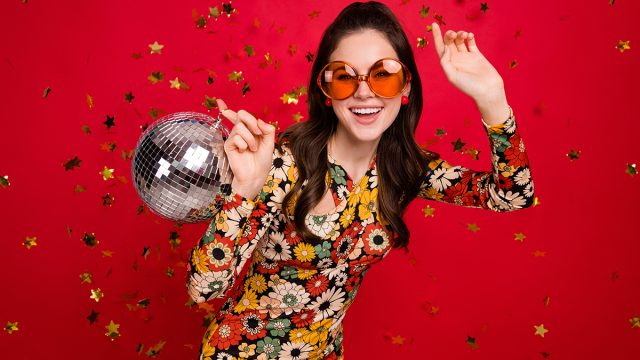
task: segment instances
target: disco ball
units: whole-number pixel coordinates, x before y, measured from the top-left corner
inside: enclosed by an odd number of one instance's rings
[[[229,135],[228,130],[222,125],[220,115],[217,119],[204,114],[193,112],[177,112],[160,118],[144,131],[137,143],[132,162],[132,177],[138,194],[144,203],[156,214],[166,219],[180,223],[196,223],[208,220],[214,217],[221,207],[221,200],[224,194],[230,194],[233,175],[223,146]]]

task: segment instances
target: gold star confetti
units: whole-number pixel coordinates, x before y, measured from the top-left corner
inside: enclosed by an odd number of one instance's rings
[[[31,247],[37,246],[36,239],[37,241],[37,237],[33,236],[35,237],[26,236],[26,237],[22,244],[29,249],[31,249]]]
[[[511,60],[508,66],[509,69],[513,69],[519,65],[519,62],[517,60],[513,59],[514,60]]]
[[[472,147],[464,150],[465,154],[469,155],[469,156],[475,160],[478,160],[479,152],[480,151]]]
[[[228,14],[227,15],[227,17],[230,17],[232,13],[236,12],[236,9],[232,7],[231,0],[228,4],[222,3],[222,13]]]
[[[544,257],[546,253],[545,251],[537,250],[532,254],[536,257]]]
[[[115,117],[107,115],[107,120],[104,122],[103,122],[109,131],[110,128],[115,126]]]
[[[114,201],[115,201],[115,197],[114,197],[108,193],[102,197],[102,205],[105,206],[111,207],[112,206]]]
[[[79,275],[79,276],[81,280],[81,283],[92,283],[92,279],[93,275],[92,274],[88,272],[85,272]]]
[[[629,318],[629,322],[631,323],[631,328],[640,328],[640,319],[637,315],[630,319]]]
[[[97,321],[97,316],[98,318],[99,313],[92,309],[91,312],[91,314],[86,318],[89,320],[90,324],[91,325]]]
[[[313,11],[308,15],[310,19],[313,19],[318,17],[320,13],[319,11],[315,10]]]
[[[534,207],[538,206],[540,203],[539,199],[536,195],[536,197],[534,197],[533,206]]]
[[[208,108],[206,109],[209,111],[213,108],[217,108],[217,104],[216,102],[217,98],[215,97],[208,97],[206,94],[205,96],[205,101],[201,104]]]
[[[113,320],[110,320],[110,324],[104,327],[107,329],[107,333],[104,334],[109,337],[110,337],[112,341],[119,337],[120,335],[119,330],[118,330],[120,325],[113,322]]]
[[[425,7],[423,4],[419,12],[420,17],[423,18],[427,17],[429,14],[430,7]]]
[[[543,302],[545,307],[549,306],[550,301],[550,297],[547,295],[546,297],[545,295]]]
[[[95,235],[94,233],[89,234],[85,232],[81,240],[85,243],[86,246],[94,247],[100,242],[96,240]]]
[[[93,97],[91,95],[87,94],[86,96],[86,100],[87,104],[90,109],[94,107],[95,106],[94,103]]]
[[[305,118],[300,114],[302,113],[298,112],[294,114],[292,114],[293,121],[297,123],[297,122],[301,122],[300,121]]]
[[[576,150],[572,149],[570,151],[566,156],[568,156],[571,161],[579,159],[581,151],[580,150]]]
[[[245,45],[244,50],[248,57],[255,56],[255,52],[253,46],[247,45]]]
[[[473,231],[471,232],[476,232],[480,230],[476,223],[469,223],[471,224],[467,224],[468,228],[468,230]]]
[[[403,336],[399,335],[397,335],[392,337],[391,338],[391,342],[392,344],[403,345],[405,340],[406,340]]]
[[[229,75],[228,73],[228,78],[230,81],[234,81],[237,83],[239,83],[239,81],[244,80],[244,79],[242,75],[242,71],[232,71]]]
[[[245,96],[247,92],[251,91],[250,84],[245,82],[241,90],[242,96]]]
[[[289,54],[293,56],[294,55],[297,53],[297,44],[293,43],[295,44],[291,44],[288,49]]]
[[[428,39],[427,41],[426,37],[418,37],[417,40],[417,47],[420,48],[425,48],[425,47],[428,43]]]
[[[212,8],[210,6],[209,11],[209,16],[214,18],[216,21],[220,15],[220,10],[219,12],[218,6],[216,6]]]
[[[94,301],[99,302],[104,296],[100,288],[96,288],[98,289],[92,289],[90,290],[91,292],[90,298],[96,300]]]
[[[181,82],[177,76],[174,80],[170,80],[170,88],[174,88],[179,90],[181,87]]]
[[[428,205],[426,205],[422,210],[424,216],[427,217],[434,217],[434,213],[436,209],[431,207]]]
[[[0,185],[2,188],[6,188],[6,187],[10,186],[10,183],[8,175],[5,175],[0,177]]]
[[[50,87],[46,87],[44,91],[43,92],[43,98],[47,98],[50,92],[51,92],[51,88]]]
[[[104,169],[98,174],[102,175],[104,181],[105,180],[110,179],[114,177],[113,175],[114,169],[111,169],[106,166],[104,166]]]
[[[471,337],[468,335],[467,336],[467,340],[464,342],[467,344],[473,349],[478,348],[478,346],[476,342],[475,338]]]
[[[103,257],[112,257],[113,255],[113,251],[109,250],[103,250],[102,253]]]
[[[160,342],[153,346],[148,349],[146,353],[147,356],[153,358],[157,357],[160,353],[164,346],[166,342],[167,341],[160,341]]]
[[[156,40],[153,44],[149,44],[148,46],[150,49],[150,54],[161,54],[161,51],[164,46],[164,45],[159,44]]]
[[[100,149],[103,151],[113,152],[115,150],[116,146],[116,144],[112,142],[105,142],[107,143],[103,143],[100,145]]]
[[[630,176],[634,176],[637,175],[638,171],[637,173],[636,165],[635,163],[631,164],[626,163],[626,173],[630,175]]]
[[[18,322],[13,322],[13,323],[8,321],[3,330],[11,334],[15,331],[18,331]]]
[[[264,55],[265,61],[259,64],[259,66],[262,70],[263,69],[267,66],[273,63],[273,60],[269,51]]]
[[[543,324],[539,324],[541,325],[534,325],[534,327],[536,330],[534,334],[534,335],[538,335],[544,338],[544,334],[549,331],[546,329],[545,329]]]
[[[81,130],[87,134],[91,134],[91,131],[89,126],[85,124],[81,126]]]
[[[83,185],[77,184],[74,188],[74,192],[79,193],[85,192],[86,190],[86,189]]]
[[[64,168],[65,166],[65,171],[72,170],[73,170],[77,167],[79,167],[82,160],[80,159],[76,156],[73,157],[75,158],[70,159],[63,163]]]
[[[162,72],[158,71],[159,72],[152,72],[150,76],[147,79],[154,85],[164,79],[164,75]]]
[[[487,13],[485,12],[489,9],[487,3],[481,3],[481,10],[483,13]]]
[[[625,41],[619,40],[618,45],[617,43],[616,48],[622,53],[624,53],[625,50],[629,50],[630,48],[629,41]]]
[[[125,93],[124,98],[125,101],[129,103],[133,103],[132,102],[135,97],[130,90],[128,93]]]
[[[453,144],[454,146],[453,152],[457,152],[458,151],[462,152],[463,146],[467,144],[463,142],[462,143],[461,138],[460,140],[459,136],[455,142],[451,142],[452,146]]]
[[[515,233],[514,236],[516,241],[518,241],[523,242],[526,237],[523,233],[519,232],[521,233]]]

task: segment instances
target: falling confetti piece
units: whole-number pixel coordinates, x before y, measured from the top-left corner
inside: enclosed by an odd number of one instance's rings
[[[87,104],[90,109],[94,107],[95,106],[93,98],[91,95],[87,94],[86,96],[86,100]]]
[[[85,272],[79,275],[79,276],[81,280],[81,283],[92,283],[92,279],[93,275],[92,274],[88,272]]]
[[[419,9],[419,14],[421,18],[424,18],[428,16],[429,15],[430,7],[425,7],[423,4],[420,10]]]
[[[223,3],[222,6],[222,13],[228,14],[227,15],[227,17],[230,17],[232,13],[236,12],[236,9],[232,7],[231,1],[227,4]]]
[[[639,318],[636,314],[633,318],[629,319],[629,321],[631,324],[631,328],[640,328],[640,316]]]
[[[65,169],[65,171],[72,170],[73,170],[77,167],[79,167],[82,160],[81,160],[76,156],[73,157],[75,158],[66,161],[63,165]]]
[[[91,292],[90,298],[95,300],[95,302],[99,302],[104,296],[100,288],[96,288],[98,289],[92,289],[90,290]]]
[[[542,324],[538,325],[534,325],[535,331],[534,335],[538,335],[544,338],[544,334],[548,332],[548,330],[544,328],[544,325]]]
[[[467,229],[473,232],[478,232],[480,230],[476,223],[469,223],[471,224],[467,224]]]
[[[247,55],[249,57],[255,56],[255,52],[253,46],[247,45],[245,45],[244,50],[244,51]]]
[[[515,60],[511,60],[508,66],[509,69],[513,69],[519,65],[519,62],[518,61],[514,59]]]
[[[86,318],[89,320],[89,324],[91,325],[96,322],[99,315],[99,313],[92,309],[91,312],[91,314]]]
[[[51,92],[51,88],[50,87],[46,87],[43,93],[43,98],[47,98],[50,92]]]
[[[544,297],[544,301],[543,302],[545,307],[548,306],[549,306],[550,301],[550,297],[548,295]]]
[[[81,128],[82,131],[87,134],[91,134],[91,131],[89,126],[85,124],[86,125],[82,125]]]
[[[109,131],[110,130],[112,126],[113,128],[115,125],[115,117],[107,115],[107,117],[106,115],[107,120],[103,122]]]
[[[149,44],[148,46],[150,49],[150,54],[161,54],[161,51],[164,46],[164,45],[159,44],[156,40],[153,44]]]
[[[636,164],[634,163],[632,164],[626,164],[626,173],[630,175],[630,176],[634,176],[637,175],[638,171],[637,173]]]
[[[26,237],[22,244],[29,249],[31,249],[31,247],[37,246],[37,237],[26,236]]]
[[[218,6],[216,6],[212,8],[210,6],[209,11],[209,17],[213,17],[217,22],[218,17],[220,16],[220,12],[218,8]]]
[[[8,321],[3,330],[11,334],[15,331],[18,331],[18,322],[13,322],[13,323]]]
[[[481,7],[480,9],[483,13],[487,13],[486,12],[489,8],[488,9],[488,4],[486,3],[481,3]]]
[[[2,186],[2,188],[5,188],[10,186],[10,183],[8,175],[3,175],[5,176],[0,177],[0,186]]]
[[[160,353],[164,346],[166,342],[165,341],[161,341],[155,345],[151,347],[147,350],[146,355],[149,357],[157,357]]]
[[[163,80],[164,79],[164,75],[162,72],[158,71],[159,72],[152,72],[150,76],[147,78],[151,83],[155,85],[157,83]]]
[[[462,152],[463,146],[467,144],[463,142],[460,140],[459,136],[455,142],[451,142],[452,145],[454,145],[453,152],[457,152],[458,151]]]
[[[125,101],[129,103],[133,103],[132,102],[135,97],[130,90],[128,93],[125,93],[124,98]]]
[[[572,149],[570,151],[566,156],[568,156],[571,161],[579,159],[581,151],[580,150],[576,150]]]
[[[110,207],[112,206],[114,201],[115,201],[115,197],[114,197],[108,193],[102,197],[102,203],[103,207],[107,206]]]
[[[526,237],[523,233],[515,233],[514,236],[516,241],[518,241],[523,242]]]
[[[119,329],[120,325],[113,322],[113,320],[110,320],[110,324],[104,327],[107,329],[107,333],[104,334],[109,337],[110,337],[112,341],[119,337],[120,336]]]
[[[476,339],[468,335],[467,336],[467,340],[464,342],[467,344],[473,349],[478,348],[478,346],[476,342]]]
[[[114,177],[113,175],[114,169],[111,169],[106,166],[104,166],[104,169],[98,174],[102,175],[102,176],[105,181]]]
[[[232,71],[232,72],[228,74],[228,78],[230,81],[234,81],[237,83],[238,83],[244,79],[242,75],[242,71]]]
[[[626,52],[625,51],[630,49],[629,41],[625,41],[619,40],[618,45],[617,43],[616,48],[622,53]]]
[[[94,247],[100,242],[98,241],[97,241],[94,233],[89,234],[85,232],[81,240],[85,243],[86,246]]]
[[[426,37],[418,37],[417,40],[417,47],[420,48],[425,48],[428,43],[428,39],[427,41]]]
[[[245,82],[243,86],[241,92],[243,97],[244,96],[245,96],[247,92],[251,91],[250,84]]]
[[[478,160],[479,154],[479,150],[478,150],[474,148],[466,148],[468,149],[464,150],[465,153],[475,160]]]
[[[302,121],[304,118],[304,117],[300,112],[296,112],[298,113],[292,114],[292,118],[295,123]]]
[[[426,205],[422,210],[424,217],[434,217],[434,214],[436,209],[431,207],[428,205]]]

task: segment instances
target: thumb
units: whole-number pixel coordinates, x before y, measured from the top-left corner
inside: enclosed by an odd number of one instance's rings
[[[262,141],[267,142],[273,142],[275,138],[275,126],[268,124],[261,119],[257,121],[259,129],[263,132]]]

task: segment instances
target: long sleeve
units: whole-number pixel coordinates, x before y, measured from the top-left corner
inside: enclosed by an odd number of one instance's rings
[[[229,195],[223,196],[221,209],[212,220],[197,246],[192,249],[188,269],[187,287],[190,297],[198,304],[216,298],[224,298],[228,290],[232,289],[237,277],[248,263],[257,244],[266,234],[273,216],[266,216],[267,207],[260,197],[267,194],[262,193],[253,200],[245,198],[232,189]]]
[[[502,123],[491,126],[483,121],[482,122],[490,141],[492,160],[492,172],[475,171],[462,166],[453,166],[443,159],[437,159],[430,162],[419,192],[418,197],[455,204],[466,207],[487,209],[499,212],[511,211],[532,206],[534,197],[534,187],[530,172],[528,158],[524,144],[519,134],[513,114]]]

